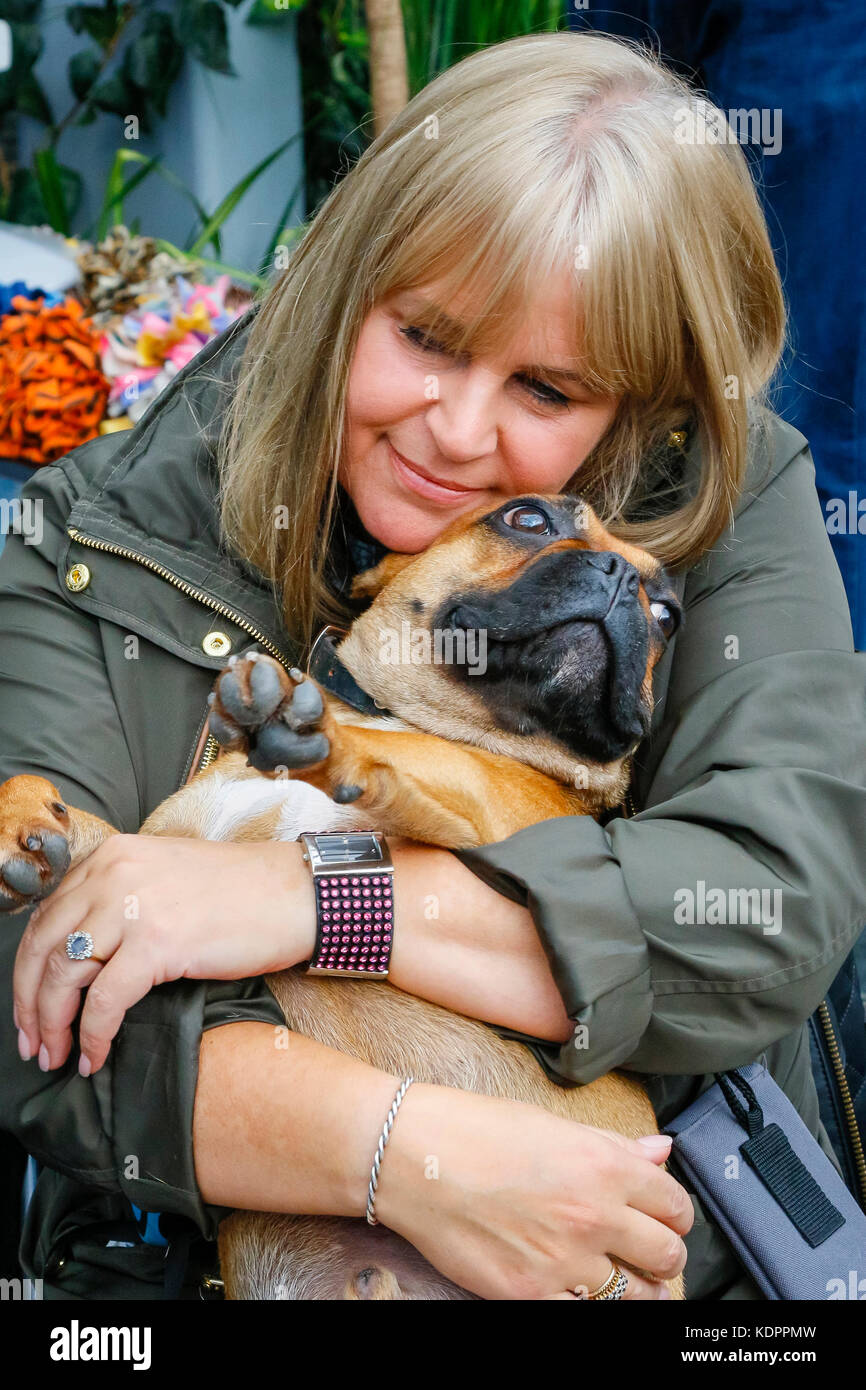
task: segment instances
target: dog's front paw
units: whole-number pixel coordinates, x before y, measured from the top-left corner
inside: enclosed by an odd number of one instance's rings
[[[0,913],[13,913],[33,905],[50,894],[64,876],[70,864],[69,833],[69,812],[53,784],[41,777],[23,775],[9,779],[0,786]]]
[[[296,667],[287,672],[276,660],[265,654],[255,650],[230,659],[228,666],[219,676],[211,697],[210,732],[228,750],[247,751],[249,764],[261,772],[290,771],[312,768],[328,758],[332,746],[324,729],[328,722],[323,696],[316,683]]]

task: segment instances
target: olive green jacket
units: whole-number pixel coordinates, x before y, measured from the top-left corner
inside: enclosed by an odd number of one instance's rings
[[[866,919],[866,657],[854,652],[845,594],[824,526],[807,441],[776,416],[765,415],[766,434],[754,427],[749,478],[732,526],[699,564],[676,577],[687,620],[655,671],[656,713],[637,760],[633,818],[554,818],[459,857],[498,891],[529,906],[577,1033],[564,1047],[532,1043],[539,1061],[563,1083],[587,1083],[616,1065],[642,1072],[663,1124],[710,1083],[712,1072],[762,1057],[824,1147],[804,1023],[817,1006]],[[227,654],[257,640],[288,662],[304,659],[287,635],[274,596],[252,570],[219,550],[213,447],[252,309],[199,354],[128,432],[99,437],[34,475],[24,495],[42,504],[43,535],[36,545],[10,535],[0,565],[0,778],[31,771],[51,777],[66,799],[131,833],[189,774],[205,719],[206,696]],[[182,981],[160,987],[129,1012],[105,1067],[92,1080],[79,1077],[75,1061],[48,1075],[18,1060],[9,985],[24,914],[5,921],[0,936],[0,1120],[43,1166],[22,1242],[23,1269],[54,1297],[160,1297],[165,1250],[139,1241],[130,1209],[161,1213],[166,1227],[212,1240],[225,1209],[205,1204],[196,1185],[191,1133],[201,1031],[236,1020],[282,1020],[262,979],[222,983]],[[759,1296],[701,1210],[688,1243],[691,1296]],[[775,912],[720,922],[706,903],[712,890],[764,890]],[[694,442],[684,462],[684,487],[699,461]]]

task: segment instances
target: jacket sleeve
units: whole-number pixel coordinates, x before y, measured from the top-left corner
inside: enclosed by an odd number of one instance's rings
[[[802,1024],[816,1008],[866,920],[866,655],[854,652],[846,598],[818,504],[810,451],[802,447],[763,491],[751,496],[729,530],[686,578],[686,624],[676,637],[663,720],[639,754],[640,813],[601,825],[588,817],[550,819],[520,831],[500,843],[457,852],[459,859],[500,893],[524,904],[531,913],[576,1033],[565,1045],[538,1044],[536,1051],[555,1078],[585,1084],[617,1065],[643,1073],[698,1075],[747,1063]]]
[[[214,983],[183,980],[157,988],[129,1012],[105,1065],[92,1080],[79,1077],[75,1050],[66,1066],[47,1074],[19,1058],[12,1018],[11,981],[17,945],[29,914],[21,913],[0,920],[0,1121],[40,1163],[96,1189],[125,1194],[138,1208],[189,1216],[205,1236],[212,1238],[226,1209],[205,1204],[196,1185],[192,1143],[192,1120],[202,1031],[225,1023],[247,1019],[280,1025],[284,1018],[263,979]],[[0,564],[0,781],[25,771],[50,778],[70,804],[93,812],[125,832],[136,832],[142,818],[136,774],[112,691],[98,623],[65,601],[51,557],[53,520],[47,491],[42,546],[26,545],[21,537],[9,536]]]

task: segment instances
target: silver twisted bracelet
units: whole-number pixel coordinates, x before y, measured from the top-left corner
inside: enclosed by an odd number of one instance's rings
[[[400,1086],[388,1112],[373,1161],[367,1199],[366,1220],[371,1225],[380,1224],[374,1214],[374,1205],[378,1181],[378,1177],[385,1147],[389,1139],[396,1115],[408,1089],[415,1079],[411,1076],[404,1079]]]

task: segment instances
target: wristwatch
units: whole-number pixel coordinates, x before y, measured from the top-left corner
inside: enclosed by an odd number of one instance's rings
[[[393,865],[384,835],[374,830],[356,830],[347,833],[325,832],[303,832],[297,838],[304,846],[304,859],[312,869],[316,902],[317,930],[315,947],[306,974],[381,981],[387,979],[394,929],[393,906]]]

